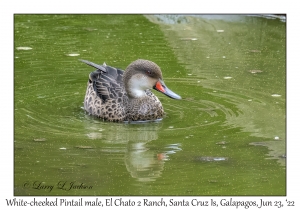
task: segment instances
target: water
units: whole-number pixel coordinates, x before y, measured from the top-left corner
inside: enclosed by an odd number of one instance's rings
[[[187,16],[95,15],[15,15],[14,130],[14,195],[282,195],[286,195],[285,144],[285,23],[279,19],[270,19],[254,16]],[[183,100],[173,100],[153,90],[163,104],[166,114],[162,121],[142,123],[109,123],[87,115],[82,108],[88,75],[93,69],[77,60],[84,59],[125,69],[130,62],[139,58],[149,59],[157,63],[162,69],[165,82],[170,89],[182,96]]]

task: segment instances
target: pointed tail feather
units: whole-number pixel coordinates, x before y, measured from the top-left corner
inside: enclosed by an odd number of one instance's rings
[[[90,66],[100,70],[104,72],[107,72],[106,68],[104,66],[96,64],[92,62],[85,60],[80,59],[78,60]]]

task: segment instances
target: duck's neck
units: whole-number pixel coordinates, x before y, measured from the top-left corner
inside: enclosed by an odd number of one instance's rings
[[[127,93],[130,99],[131,98],[138,99],[143,98],[147,96],[144,90],[135,89],[131,88],[130,87],[127,91]]]

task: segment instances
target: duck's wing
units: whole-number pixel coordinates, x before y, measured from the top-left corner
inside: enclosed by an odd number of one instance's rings
[[[105,64],[106,65],[101,65],[95,64],[89,61],[87,61],[83,63],[85,63],[97,69],[96,71],[90,73],[89,78],[89,82],[92,83],[94,90],[97,94],[102,100],[104,102],[109,99],[115,99],[119,101],[117,102],[121,102],[117,99],[119,99],[123,100],[123,98],[126,93],[124,89],[123,82],[123,70],[112,67]]]

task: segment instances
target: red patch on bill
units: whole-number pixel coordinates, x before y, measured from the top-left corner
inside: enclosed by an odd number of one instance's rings
[[[155,84],[157,85],[154,87],[158,88],[156,89],[164,93],[165,91],[165,90],[160,82],[159,81]]]

